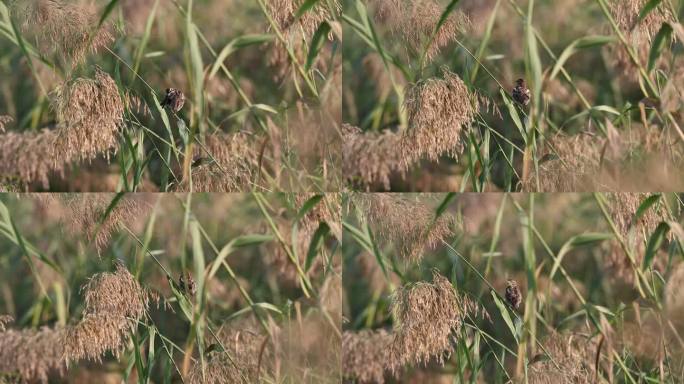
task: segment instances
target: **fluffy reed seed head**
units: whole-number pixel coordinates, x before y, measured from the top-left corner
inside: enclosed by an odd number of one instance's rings
[[[391,308],[395,323],[391,355],[391,370],[396,373],[403,365],[425,363],[434,360],[443,365],[445,360],[453,351],[454,334],[459,331],[467,314],[479,312],[476,304],[468,299],[459,297],[448,279],[433,271],[433,283],[421,282],[400,287],[393,295]]]
[[[52,204],[63,204],[69,213],[61,219],[69,233],[76,235],[84,235],[88,241],[94,242],[97,252],[101,252],[108,244],[113,233],[117,231],[122,224],[129,226],[149,210],[149,206],[142,197],[130,196],[123,196],[110,211],[106,218],[104,216],[115,197],[115,194],[99,193],[81,193],[77,194],[37,194],[38,201],[48,208]]]
[[[378,5],[378,18],[386,23],[394,34],[399,35],[416,52],[421,53],[433,34],[436,26],[445,9],[437,0],[420,0],[416,1],[404,0],[375,0]],[[439,54],[440,50],[455,40],[460,33],[465,30],[468,23],[467,17],[459,12],[452,12],[438,31],[427,50],[425,58],[429,61]]]
[[[122,264],[117,264],[115,273],[96,274],[83,288],[85,292],[85,308],[81,320],[76,324],[61,328],[52,328],[44,327],[38,330],[11,330],[0,332],[0,372],[17,372],[24,381],[47,383],[51,373],[64,375],[68,363],[84,358],[100,361],[103,355],[109,350],[118,356],[125,346],[129,334],[135,331],[138,321],[143,317],[148,305],[148,298],[147,294]]]
[[[48,383],[48,379],[51,374],[63,375],[66,370],[66,363],[64,357],[65,329],[43,327],[38,329],[15,330],[11,329],[0,333],[0,372],[9,374],[16,373],[26,382],[35,382]]]
[[[148,296],[135,279],[122,264],[117,263],[115,273],[104,273],[93,276],[85,286],[85,309],[81,320],[77,325],[67,328],[65,332],[65,356],[68,361],[86,359],[101,361],[103,355],[109,351],[113,353],[118,357],[125,348],[129,335],[135,331],[138,322],[144,315],[148,307]]]
[[[216,335],[226,350],[209,353],[205,362],[203,377],[201,363],[197,362],[192,368],[189,374],[189,383],[194,384],[246,384],[258,382],[257,377],[263,378],[269,370],[268,363],[270,356],[270,351],[265,347],[262,355],[262,348],[268,337],[253,324],[241,324],[237,325],[227,325],[222,327]],[[261,360],[262,366],[258,366]]]
[[[465,84],[458,76],[443,67],[443,79],[433,78],[422,81],[407,89],[404,103],[408,116],[408,128],[404,135],[404,150],[405,156],[415,158],[423,156],[435,161],[444,153],[455,157],[462,152],[463,147],[461,136],[474,120],[479,109],[476,97],[469,92]]]
[[[400,173],[406,170],[408,164],[402,150],[403,142],[401,134],[388,131],[379,134],[370,132],[364,133],[358,128],[344,123],[342,127],[343,139],[343,173],[349,183],[365,185],[367,189],[374,185],[381,185],[385,190],[390,190],[390,175],[396,172]]]
[[[0,137],[0,179],[16,179],[26,186],[35,182],[40,183],[44,188],[48,188],[51,173],[62,174],[66,166],[75,161],[90,160],[104,153],[108,157],[108,150],[117,147],[118,130],[123,124],[124,107],[115,82],[109,75],[98,69],[94,79],[80,78],[64,84],[53,93],[52,101],[59,123],[56,130],[44,129],[39,132],[14,133],[10,132]]]
[[[434,210],[422,202],[391,194],[371,193],[373,194],[358,194],[353,197],[355,203],[360,206],[376,236],[386,242],[395,245],[399,257],[413,263],[421,259],[424,251],[435,247],[452,234],[452,226],[455,222],[451,216],[445,215],[435,218]]]
[[[88,52],[95,52],[100,48],[112,43],[114,38],[107,25],[97,29],[98,16],[81,5],[55,0],[33,0],[19,6],[18,13],[24,17],[25,28],[34,32],[38,39],[39,46],[43,53],[60,53],[74,65],[83,61]]]
[[[266,2],[269,12],[290,48],[299,62],[303,63],[306,58],[311,39],[323,21],[334,21],[334,16],[325,2],[319,2],[298,18],[294,17],[305,0],[270,0]],[[282,42],[277,41],[272,52],[270,52],[270,65],[278,69],[276,78],[281,79],[289,72],[291,67],[290,58],[285,47]],[[341,13],[341,5],[339,0],[332,0],[335,15]],[[321,64],[321,60],[317,60],[315,65]],[[332,39],[332,33],[328,37]]]
[[[564,384],[587,383],[593,382],[593,368],[595,353],[592,354],[589,343],[578,340],[578,336],[570,335],[553,334],[548,337],[543,345],[549,354],[549,359],[530,364],[528,372],[528,381],[532,384],[546,384],[550,383],[559,384]]]
[[[0,179],[27,185],[33,182],[39,183],[46,189],[49,185],[49,177],[52,172],[62,173],[64,164],[55,160],[55,143],[57,136],[56,131],[44,129],[39,132],[29,132],[23,133],[9,132],[0,136]]]
[[[387,365],[391,358],[390,353],[391,348],[394,337],[391,332],[382,329],[378,330],[363,330],[358,332],[346,331],[343,334],[342,345],[342,374],[344,378],[353,379],[360,383],[375,383],[380,384],[384,383],[385,373]]]
[[[192,189],[196,192],[232,192],[247,191],[252,189],[252,180],[258,169],[258,151],[245,133],[227,134],[221,133],[206,136],[204,145],[206,149],[195,147],[195,158],[204,160],[200,164],[193,167],[192,172]],[[178,191],[190,191],[190,186],[187,181],[178,186]],[[210,158],[207,153],[212,154]]]
[[[652,41],[664,22],[675,21],[668,7],[661,3],[643,19],[639,23],[638,16],[649,0],[613,0],[609,2],[609,9],[619,28],[626,38],[628,43],[636,50],[637,57],[642,65],[646,65]],[[627,78],[636,79],[639,75],[638,68],[632,61],[629,54],[624,46],[622,45],[611,49],[611,57],[613,64],[619,72]]]
[[[59,131],[55,145],[64,156],[71,160],[90,160],[116,146],[119,128],[123,125],[124,106],[115,81],[106,73],[97,68],[94,79],[77,79],[56,90],[54,96],[54,103],[58,121],[64,125]]]

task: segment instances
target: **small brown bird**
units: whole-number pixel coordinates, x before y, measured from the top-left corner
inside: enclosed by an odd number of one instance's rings
[[[518,309],[522,301],[522,295],[517,283],[515,280],[510,280],[510,278],[507,282],[507,286],[505,292],[505,297],[509,304],[516,309]]]
[[[525,106],[529,104],[531,98],[531,94],[525,83],[524,79],[518,79],[515,86],[512,91],[512,98],[517,102]]]
[[[189,272],[185,272],[187,273],[181,273],[178,284],[181,289],[193,296],[195,295],[196,291],[196,285],[192,277]]]
[[[167,107],[175,113],[181,110],[184,105],[185,101],[185,97],[182,91],[174,88],[166,88],[166,94],[164,100],[159,104],[163,107]]]

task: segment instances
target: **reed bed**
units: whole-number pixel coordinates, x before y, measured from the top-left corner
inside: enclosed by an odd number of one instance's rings
[[[3,194],[0,198],[0,291],[0,382],[66,382],[253,383],[339,383],[341,341],[341,261],[338,247],[341,237],[339,195],[247,194]],[[275,268],[268,253],[281,249],[291,267]],[[289,272],[294,270],[296,285]]]
[[[624,191],[637,192],[680,191],[684,185],[681,172],[684,135],[681,102],[683,28],[680,19],[684,11],[683,1],[612,0],[528,1],[367,0],[346,2],[343,11],[344,124],[348,126],[343,145],[343,166],[347,188],[360,191],[433,192],[474,191],[543,192]],[[521,92],[514,92],[518,79],[523,80]],[[526,94],[527,100],[518,100],[516,95]]]
[[[353,193],[345,196],[343,222],[345,240],[342,245],[344,273],[343,288],[344,317],[342,374],[344,383],[481,383],[523,382],[540,383],[676,382],[683,379],[684,347],[681,301],[676,291],[682,282],[682,239],[682,202],[680,194],[599,193],[589,194],[417,194]],[[373,225],[374,206],[366,201],[383,201],[381,217],[403,216],[407,222],[426,229],[425,221],[435,223],[443,219],[453,223],[429,248],[425,246],[429,233],[417,239],[407,234],[412,230],[385,222],[379,227]],[[401,241],[414,242],[421,257],[406,259]]]
[[[336,191],[340,183],[340,144],[341,30],[339,20],[341,7],[337,0],[309,3],[302,0],[215,1],[105,0],[31,0],[0,3],[0,49],[2,85],[0,100],[0,186],[15,191],[108,192],[202,191],[213,192],[287,191],[315,192]]]

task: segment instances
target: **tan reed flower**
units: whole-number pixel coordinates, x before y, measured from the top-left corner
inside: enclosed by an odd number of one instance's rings
[[[44,129],[38,132],[29,132],[23,133],[9,132],[0,136],[0,179],[21,184],[38,183],[46,189],[49,185],[49,177],[52,172],[61,173],[64,169],[64,163],[56,161],[54,154],[56,150],[54,146],[57,136],[56,130]]]
[[[0,132],[4,132],[5,130],[5,126],[13,121],[13,119],[11,116],[5,115],[0,115]]]
[[[24,382],[35,382],[48,383],[48,379],[51,374],[63,375],[66,370],[66,363],[64,356],[65,332],[63,328],[53,328],[43,327],[39,329],[14,330],[10,329],[0,333],[0,372],[7,373],[17,373]]]
[[[587,383],[593,382],[594,374],[594,358],[596,358],[596,350],[587,340],[579,340],[580,336],[574,335],[558,334],[554,333],[545,339],[544,346],[549,354],[548,359],[540,359],[539,361],[530,363],[528,370],[528,382],[534,384],[546,384],[550,383],[559,384],[564,384]]]
[[[315,32],[325,20],[332,24],[336,14],[341,13],[341,6],[338,0],[332,0],[335,15],[332,14],[326,2],[319,2],[296,20],[295,15],[305,0],[267,0],[266,2],[269,13],[300,64],[304,63],[311,40]],[[279,69],[275,78],[281,79],[290,72],[291,65],[289,56],[285,46],[278,40],[270,54],[270,64],[275,68]],[[322,64],[320,57],[325,56],[320,54],[316,64]],[[332,39],[333,35],[331,33],[328,38]]]
[[[64,2],[57,0],[32,0],[18,6],[18,13],[24,17],[24,26],[37,37],[39,47],[44,54],[59,53],[73,65],[83,61],[87,53],[96,52],[99,48],[104,47],[113,42],[114,38],[107,25],[98,28],[98,15],[78,4]]]
[[[395,173],[405,172],[409,161],[404,157],[402,134],[386,131],[380,134],[369,132],[364,133],[359,128],[343,123],[342,130],[343,136],[342,140],[343,158],[342,169],[348,183],[365,185],[367,189],[374,185],[380,185],[388,191],[390,187],[390,174]]]
[[[622,192],[620,193],[610,193],[606,195],[609,205],[609,209],[611,217],[627,246],[631,250],[637,268],[642,265],[645,254],[646,244],[652,233],[661,222],[670,218],[663,204],[652,206],[635,222],[635,215],[640,205],[651,195],[644,193],[634,193]],[[610,273],[611,278],[630,284],[634,281],[635,271],[631,261],[616,239],[606,245],[610,248],[604,259],[604,266]],[[656,254],[652,265],[654,269],[662,272],[666,269],[667,259],[664,255]],[[672,234],[667,235],[671,238]]]
[[[56,130],[44,129],[39,132],[30,132],[22,133],[10,132],[0,136],[0,179],[15,179],[27,186],[35,182],[40,183],[46,189],[49,185],[49,177],[52,173],[61,174],[68,165],[76,161],[91,160],[103,153],[108,158],[110,149],[117,147],[118,130],[123,124],[123,105],[115,82],[109,75],[97,69],[94,80],[81,78],[66,83],[55,91],[52,102],[57,113],[58,125]]]
[[[432,283],[424,282],[409,284],[398,289],[393,293],[391,308],[395,322],[391,356],[391,370],[396,373],[405,365],[426,363],[433,360],[443,365],[445,360],[453,351],[455,334],[459,332],[466,316],[470,313],[477,314],[479,310],[477,305],[466,297],[459,297],[450,281],[434,270]]]
[[[343,334],[342,345],[342,374],[344,378],[356,380],[360,383],[375,383],[380,384],[384,383],[385,374],[390,358],[390,352],[394,336],[385,330],[364,330],[356,332],[346,331]]]
[[[372,194],[357,194],[352,197],[352,201],[360,207],[375,235],[382,241],[395,246],[398,256],[408,261],[413,262],[420,260],[425,250],[437,247],[452,234],[452,226],[455,222],[451,216],[445,215],[436,218],[433,210],[427,205],[421,202],[392,194],[370,193]]]
[[[121,197],[114,207],[110,210],[106,218],[105,214],[115,198],[115,194],[107,193],[81,193],[77,194],[35,194],[39,202],[47,207],[53,204],[62,204],[67,210],[68,214],[60,219],[71,234],[85,236],[87,240],[93,242],[99,254],[110,241],[112,234],[119,230],[121,225],[129,226],[148,212],[150,208],[142,195],[137,196],[131,195]]]
[[[80,323],[65,329],[65,356],[68,361],[74,361],[82,359],[101,361],[103,355],[107,352],[111,352],[118,357],[125,348],[130,333],[135,332],[138,322],[144,315],[148,307],[148,296],[135,279],[121,263],[117,263],[115,273],[103,273],[93,276],[85,286],[85,308]]]
[[[642,66],[646,66],[652,41],[664,22],[675,21],[667,5],[660,4],[639,22],[638,17],[648,0],[611,0],[609,4],[610,11],[617,24],[627,41],[636,52],[638,60]],[[620,75],[633,81],[639,77],[638,67],[633,63],[624,45],[618,42],[619,46],[612,46],[608,48],[612,63]]]
[[[202,146],[194,145],[195,158],[192,170],[192,190],[196,192],[229,192],[248,191],[252,189],[252,179],[257,172],[259,161],[259,152],[250,139],[249,135],[245,133],[228,134],[222,133],[206,135],[205,142]],[[185,181],[177,187],[178,191],[190,191],[190,184]]]
[[[422,81],[407,89],[404,103],[408,116],[408,128],[404,134],[404,152],[412,152],[414,157],[426,157],[434,161],[438,160],[441,155],[445,154],[456,157],[462,152],[463,146],[461,135],[467,132],[468,127],[474,120],[479,110],[477,98],[469,92],[467,87],[459,77],[443,67],[443,79],[433,78]]]
[[[55,91],[54,96],[54,105],[58,119],[64,126],[59,132],[55,145],[64,156],[71,160],[90,160],[116,146],[119,128],[123,125],[124,106],[116,83],[109,75],[97,68],[94,80],[80,78],[66,84]]]
[[[438,22],[445,9],[437,0],[420,0],[416,1],[402,0],[374,0],[378,5],[377,18],[388,25],[393,33],[400,36],[415,52],[422,53],[432,37]],[[430,61],[446,46],[456,40],[457,36],[465,30],[468,21],[464,14],[459,12],[452,12],[434,37],[426,52],[426,59]]]
[[[194,365],[189,374],[189,383],[194,384],[234,384],[246,384],[258,382],[258,377],[263,378],[269,371],[269,361],[271,357],[271,351],[267,348],[268,336],[252,322],[246,322],[230,325],[223,325],[216,335],[225,349],[224,351],[217,350],[207,354],[203,374],[202,365],[198,360]],[[216,341],[212,336],[210,340]]]
[[[124,349],[130,333],[135,331],[138,321],[143,317],[148,305],[148,295],[122,264],[117,263],[115,273],[103,273],[95,275],[85,286],[85,308],[81,320],[76,324],[61,328],[52,328],[44,327],[38,330],[11,330],[0,332],[0,372],[18,372],[23,380],[29,382],[37,381],[47,384],[50,373],[64,375],[68,363],[84,358],[100,361],[104,354],[110,351],[118,356]]]

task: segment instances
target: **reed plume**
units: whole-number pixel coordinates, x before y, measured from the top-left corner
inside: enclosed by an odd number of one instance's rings
[[[447,279],[434,270],[432,283],[421,282],[404,286],[396,290],[392,297],[392,304],[391,309],[395,322],[391,356],[391,370],[396,373],[405,365],[427,363],[433,359],[442,365],[453,351],[454,345],[452,341],[460,330],[466,316],[470,313],[478,313],[478,306],[466,297],[459,297],[448,279]]]
[[[62,204],[67,210],[68,214],[61,217],[61,221],[65,224],[65,228],[73,235],[84,235],[88,241],[93,242],[99,254],[106,247],[114,233],[123,225],[129,226],[136,220],[149,211],[150,207],[145,201],[144,197],[131,195],[121,197],[113,207],[107,212],[115,198],[115,194],[87,193],[77,194],[37,194],[38,201],[47,208],[54,204]]]
[[[461,79],[455,74],[443,68],[443,79],[432,78],[421,82],[410,88],[406,91],[405,106],[408,116],[409,127],[405,135],[405,145],[414,145],[418,153],[434,161],[438,160],[440,155],[447,154],[456,157],[462,150],[463,145],[461,139],[462,134],[478,113],[478,104]]]
[[[639,21],[639,14],[648,2],[647,0],[611,0],[609,4],[609,9],[619,28],[632,48],[637,53],[637,58],[642,66],[646,65],[652,41],[664,22],[675,21],[668,7],[661,3],[657,5],[655,9],[649,12],[646,17]],[[622,45],[609,50],[612,63],[616,70],[626,78],[633,80],[639,77],[638,67],[632,60],[626,48]]]
[[[206,136],[205,143],[201,146],[194,146],[195,164],[192,169],[192,190],[196,192],[234,192],[252,190],[253,176],[257,173],[259,153],[246,133],[227,134],[220,133]],[[189,181],[185,181],[176,187],[178,191],[190,191]]]
[[[405,0],[375,0],[378,6],[377,19],[387,24],[393,34],[398,35],[416,52],[420,52],[427,47],[425,58],[429,61],[439,54],[440,50],[452,42],[464,31],[468,24],[468,19],[461,12],[451,12],[437,33],[433,36],[437,24],[445,9],[438,1],[430,0],[409,1]]]
[[[88,52],[96,52],[99,48],[104,47],[113,42],[114,38],[107,25],[98,28],[98,18],[96,14],[77,4],[54,0],[31,0],[15,9],[24,19],[24,27],[34,33],[37,38],[41,51],[45,54],[60,53],[74,65],[83,61]]]
[[[479,98],[477,94],[469,92],[466,86],[458,76],[447,69],[442,68],[443,78],[430,78],[406,89],[404,106],[408,115],[408,128],[398,133],[387,131],[380,133],[364,133],[358,128],[343,124],[343,169],[349,183],[365,184],[368,189],[375,184],[381,184],[385,189],[389,189],[389,178],[392,173],[403,173],[413,164],[424,158],[437,162],[442,155],[457,157],[463,150],[462,137],[479,112]]]
[[[384,383],[385,373],[390,357],[390,352],[394,336],[385,330],[382,329],[378,330],[362,330],[357,332],[347,331],[343,332],[342,349],[342,373],[343,377],[356,380],[360,383],[376,383],[380,384]]]
[[[78,323],[64,327],[43,327],[37,330],[8,330],[0,333],[0,372],[17,372],[25,382],[35,381],[47,383],[51,374],[64,375],[68,363],[82,359],[101,361],[105,353],[111,352],[118,356],[124,349],[129,336],[137,327],[138,322],[146,312],[148,304],[148,295],[122,264],[117,263],[115,272],[96,274],[83,288],[85,292],[85,308],[81,319]]]
[[[531,384],[543,384],[554,383],[563,384],[586,383],[593,382],[594,374],[594,359],[596,358],[595,351],[588,342],[582,340],[578,340],[579,336],[554,333],[547,337],[543,345],[548,353],[548,359],[543,359],[537,362],[534,362],[529,365],[528,379]]]
[[[390,194],[381,194],[358,194],[353,196],[353,200],[361,209],[371,227],[380,240],[396,247],[397,253],[401,258],[410,262],[414,262],[421,259],[425,250],[434,248],[451,235],[454,221],[450,216],[446,215],[436,217],[433,210],[427,205],[418,201],[413,201],[407,198]]]
[[[124,107],[115,81],[106,73],[97,68],[94,80],[82,78],[67,82],[56,90],[52,95],[52,103],[57,115],[58,123],[56,129],[44,129],[38,132],[29,132],[23,133],[9,132],[0,136],[0,178],[7,180],[15,180],[27,186],[32,183],[39,183],[46,189],[49,185],[49,177],[52,173],[63,174],[65,168],[73,162],[91,160],[103,154],[108,158],[110,149],[116,148],[119,129],[123,126],[123,117]]]

